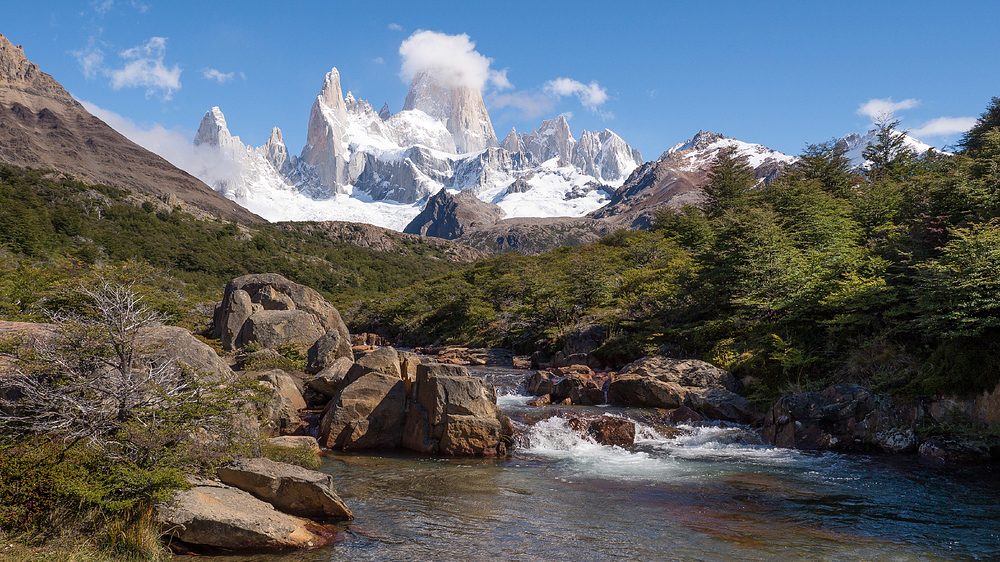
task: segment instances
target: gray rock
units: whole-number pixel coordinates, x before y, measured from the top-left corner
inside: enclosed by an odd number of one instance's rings
[[[220,480],[224,483],[250,493],[259,499],[269,503],[282,512],[303,517],[322,518],[353,519],[353,514],[337,494],[333,486],[333,478],[329,475],[290,464],[277,462],[262,458],[240,459],[219,468],[217,474]]]
[[[350,339],[344,339],[338,330],[328,330],[325,334],[315,341],[307,352],[307,362],[306,371],[314,374],[322,371],[339,359],[346,358],[353,360],[353,353]]]
[[[342,357],[320,372],[306,383],[309,388],[329,398],[335,397],[349,382],[347,377],[348,373],[355,364],[350,358]]]
[[[246,320],[240,333],[235,342],[236,347],[241,347],[251,342],[257,342],[267,348],[274,349],[283,344],[293,344],[304,347],[310,346],[326,333],[315,316],[305,311],[299,310],[263,310],[253,314]]]
[[[227,363],[209,346],[195,337],[183,327],[157,325],[144,328],[139,335],[141,343],[152,349],[155,360],[171,360],[192,370],[203,383],[223,383],[233,381],[235,376]]]

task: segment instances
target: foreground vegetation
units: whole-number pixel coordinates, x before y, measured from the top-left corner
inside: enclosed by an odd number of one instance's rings
[[[955,156],[913,154],[904,146],[895,122],[881,123],[878,142],[864,153],[873,166],[866,172],[852,169],[843,149],[832,142],[807,146],[800,161],[770,185],[758,187],[751,168],[731,151],[721,151],[711,173],[706,207],[660,211],[650,232],[618,232],[587,248],[563,248],[537,256],[501,255],[482,260],[474,266],[367,301],[354,321],[361,330],[377,331],[407,343],[424,343],[439,338],[455,343],[512,347],[524,352],[560,349],[568,334],[586,325],[603,325],[609,340],[594,353],[614,365],[651,353],[702,358],[752,379],[754,396],[764,406],[789,389],[818,389],[834,382],[855,382],[897,394],[969,393],[992,389],[1000,379],[1000,102],[996,97]]]

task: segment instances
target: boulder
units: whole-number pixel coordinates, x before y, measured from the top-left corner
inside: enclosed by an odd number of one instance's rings
[[[609,446],[616,446],[624,448],[630,447],[634,444],[635,436],[635,423],[630,420],[622,418],[607,416],[602,416],[601,418],[591,421],[587,429],[587,434],[591,437],[598,443]]]
[[[298,430],[302,423],[298,414],[299,410],[288,397],[284,396],[276,385],[267,380],[260,380],[263,391],[262,401],[259,405],[260,415],[262,419],[261,432],[268,436],[290,435]]]
[[[274,349],[283,344],[292,344],[304,347],[312,346],[317,340],[324,336],[325,332],[315,316],[305,311],[299,310],[262,310],[253,314],[245,321],[241,330],[234,343],[239,348],[251,342],[257,342],[265,348]]]
[[[765,441],[779,447],[841,451],[900,450],[913,450],[916,446],[915,438],[911,444],[907,444],[905,435],[892,430],[897,427],[897,420],[888,397],[875,394],[861,386],[849,384],[838,384],[819,392],[801,392],[782,397],[765,416],[761,434]]]
[[[354,365],[354,361],[346,357],[340,357],[333,363],[320,372],[306,383],[309,388],[329,398],[336,396],[348,383],[347,376],[349,371]]]
[[[315,437],[304,435],[297,436],[295,435],[270,437],[268,441],[271,445],[288,449],[306,449],[318,455],[321,451],[318,443]]]
[[[234,279],[227,284],[222,302],[216,307],[214,318],[215,337],[221,339],[224,349],[230,350],[241,345],[240,335],[250,317],[263,313],[276,312],[302,311],[312,316],[319,325],[319,335],[308,341],[306,335],[299,335],[294,342],[309,347],[320,337],[334,329],[339,335],[336,356],[348,356],[352,358],[349,332],[336,308],[313,289],[293,282],[276,273],[247,275]],[[271,346],[261,341],[267,347]]]
[[[228,364],[207,344],[199,340],[184,328],[175,326],[155,325],[143,329],[140,333],[140,342],[154,351],[154,356],[171,360],[192,370],[203,383],[225,383],[234,380],[235,376]]]
[[[704,420],[703,416],[689,407],[683,405],[678,408],[670,412],[667,419],[674,424],[695,422],[699,422]]]
[[[456,456],[493,456],[506,453],[506,440],[512,432],[509,421],[496,405],[496,395],[494,387],[480,378],[471,376],[463,366],[438,363],[426,363],[417,366],[417,377],[407,418],[402,445],[409,449],[425,453],[438,453]]]
[[[269,503],[282,512],[302,517],[319,518],[353,519],[353,514],[334,490],[332,476],[290,464],[277,462],[263,458],[236,460],[218,469],[217,476],[223,483],[247,492],[260,499]]]
[[[348,375],[348,379],[355,380],[364,374],[375,372],[401,379],[400,364],[400,359],[395,349],[391,347],[382,347],[373,350],[367,353],[355,361],[355,365],[350,371]]]
[[[591,325],[581,325],[570,331],[565,335],[564,342],[563,353],[568,357],[578,354],[587,355],[602,345],[606,338],[606,329],[600,325],[593,324]]]
[[[353,360],[353,353],[350,344],[346,345],[339,331],[335,330],[329,330],[314,342],[307,352],[307,362],[306,371],[313,374],[321,372],[339,359],[345,358]]]
[[[332,543],[332,528],[323,529],[311,521],[279,512],[270,504],[256,498],[244,491],[217,483],[198,480],[192,489],[178,491],[171,501],[157,505],[156,513],[163,535],[191,545],[234,550],[275,550],[316,547]]]
[[[758,419],[748,400],[736,393],[737,381],[730,373],[699,360],[679,360],[658,356],[643,358],[626,366],[607,386],[607,403],[622,406],[675,409],[685,406],[708,418],[743,423],[750,423]]]
[[[281,396],[287,398],[295,410],[301,410],[306,408],[306,403],[293,377],[288,373],[280,369],[273,369],[257,376],[259,381],[268,383],[276,388]]]
[[[376,372],[368,372],[348,384],[327,404],[320,422],[320,444],[328,448],[353,449],[394,448],[401,444],[405,416],[406,398],[405,385],[399,377]]]

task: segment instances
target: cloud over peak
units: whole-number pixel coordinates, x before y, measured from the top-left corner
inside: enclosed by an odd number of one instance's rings
[[[468,87],[482,92],[489,84],[498,89],[504,89],[512,87],[506,76],[506,70],[500,71],[491,70],[490,66],[493,61],[475,50],[475,44],[467,34],[452,35],[426,30],[418,30],[401,43],[399,50],[402,61],[400,76],[404,81],[409,81],[415,76],[422,73],[430,73],[441,83],[450,87]]]

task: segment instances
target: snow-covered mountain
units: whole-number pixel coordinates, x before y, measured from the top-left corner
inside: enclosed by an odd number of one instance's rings
[[[867,170],[871,166],[871,162],[866,160],[863,156],[863,151],[870,145],[874,144],[877,140],[878,131],[874,129],[869,131],[864,135],[853,133],[840,138],[837,143],[847,148],[845,155],[850,160],[853,167]],[[923,155],[933,147],[900,131],[895,131],[896,136],[903,136],[903,146],[910,149],[918,156]],[[951,154],[941,150],[941,154]]]
[[[746,157],[748,164],[755,169],[757,176],[767,181],[776,176],[782,168],[794,162],[797,158],[761,145],[726,137],[718,133],[699,131],[694,137],[667,150],[661,157],[669,159],[674,167],[685,172],[696,172],[708,170],[721,149],[735,146],[738,155]]]
[[[480,92],[464,86],[446,86],[426,72],[414,77],[402,111],[392,115],[386,103],[377,114],[369,102],[342,93],[339,71],[333,69],[326,77],[310,111],[306,145],[297,158],[289,152],[277,127],[264,147],[247,147],[229,132],[222,112],[216,107],[205,114],[194,144],[215,149],[224,166],[210,184],[228,197],[271,220],[348,220],[401,229],[418,214],[428,198],[442,189],[458,192],[469,190],[485,202],[498,205],[511,217],[583,216],[605,204],[613,192],[643,160],[640,154],[612,131],[586,132],[574,139],[564,116],[545,122],[531,133],[518,135],[513,129],[502,143],[498,142]]]

